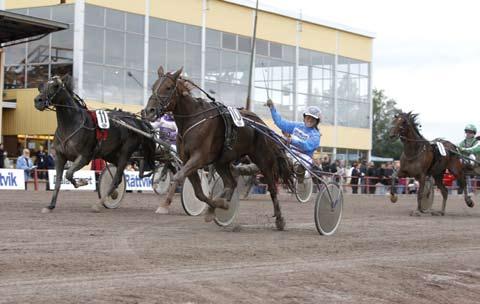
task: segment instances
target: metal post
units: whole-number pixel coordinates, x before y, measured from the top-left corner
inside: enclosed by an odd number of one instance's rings
[[[148,72],[149,64],[148,66],[149,60],[149,27],[150,5],[150,0],[145,0],[145,9],[144,36],[144,65],[143,84],[142,89],[143,87],[143,101],[144,107],[147,103],[148,99]]]
[[[202,19],[201,40],[201,78],[200,85],[202,89],[205,89],[205,76],[206,72],[205,68],[206,48],[206,24],[207,4],[207,0],[202,0]]]
[[[299,16],[299,20],[297,20],[296,25],[296,36],[295,57],[294,77],[293,92],[294,92],[293,96],[293,100],[294,120],[298,120],[298,108],[297,104],[298,100],[298,78],[299,60],[300,42],[301,38],[302,24],[301,22],[302,18],[302,13],[300,10]]]
[[[85,0],[76,0],[74,6],[74,34],[73,69],[74,79],[77,90],[79,96],[84,96],[83,87],[83,72],[84,50],[84,34]]]
[[[338,30],[336,32],[336,45],[334,61],[333,74],[333,86],[334,108],[334,136],[333,159],[335,159],[336,158],[338,142],[338,108],[337,87],[337,72],[336,72],[338,65],[339,40],[339,36],[340,34]]]
[[[254,56],[256,41],[256,34],[257,24],[258,10],[259,0],[257,0],[256,3],[255,13],[254,18],[254,24],[252,40],[252,45],[250,62],[249,77],[249,82],[247,96],[246,104],[246,108],[247,110],[251,110],[251,101],[252,81],[252,77],[254,62]]]

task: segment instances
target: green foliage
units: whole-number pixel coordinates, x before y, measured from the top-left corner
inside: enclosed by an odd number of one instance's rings
[[[397,114],[402,111],[396,107],[396,100],[389,98],[385,95],[383,90],[373,89],[373,115],[372,138],[372,155],[383,157],[392,157],[395,159],[399,159],[403,150],[403,146],[399,139],[390,139],[389,134],[390,127],[396,113]]]

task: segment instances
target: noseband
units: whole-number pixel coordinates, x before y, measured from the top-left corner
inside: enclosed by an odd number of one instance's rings
[[[177,81],[170,76],[166,74],[162,76],[161,76],[159,80],[161,80],[161,81],[157,87],[152,90],[152,95],[154,99],[158,102],[159,106],[155,107],[156,113],[156,118],[161,117],[164,113],[168,112],[168,108],[170,107],[174,94],[177,92]],[[156,92],[166,79],[170,79],[175,85],[174,87],[168,95],[160,95]]]

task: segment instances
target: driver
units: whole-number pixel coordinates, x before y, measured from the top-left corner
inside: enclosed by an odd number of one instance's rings
[[[478,141],[475,137],[477,131],[476,127],[472,124],[468,124],[464,129],[465,133],[465,139],[458,144],[460,151],[465,152],[471,154],[473,154],[473,159],[479,160],[480,158],[480,141]]]
[[[294,122],[283,119],[274,106],[273,101],[269,99],[266,104],[270,109],[273,120],[276,126],[281,129],[281,131],[290,135],[287,139],[287,144],[290,144],[298,150],[301,154],[301,156],[309,166],[312,162],[312,157],[315,150],[319,147],[321,135],[319,131],[318,126],[321,120],[321,110],[315,106],[310,106],[303,112],[303,122]]]
[[[171,114],[167,113],[158,118],[155,122],[151,123],[153,128],[159,131],[160,137],[163,140],[167,141],[176,152],[176,140],[177,132],[178,130],[175,122]]]

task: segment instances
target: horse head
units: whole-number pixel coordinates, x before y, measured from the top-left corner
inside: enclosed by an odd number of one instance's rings
[[[39,85],[38,89],[39,93],[34,99],[34,105],[37,110],[42,111],[50,107],[62,104],[61,103],[61,98],[58,98],[61,94],[63,90],[69,92],[73,92],[73,80],[71,76],[67,74],[62,77],[54,76],[46,82]]]
[[[142,117],[143,117],[150,121],[154,121],[166,113],[174,110],[178,100],[183,94],[179,88],[178,81],[182,72],[183,68],[181,68],[177,71],[173,73],[168,72],[165,74],[162,66],[161,65],[157,72],[159,78],[155,82],[152,87],[152,93],[145,108],[142,112]]]

